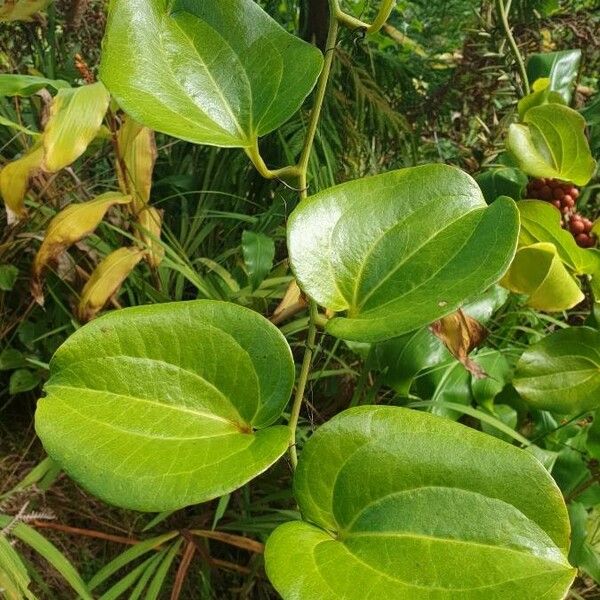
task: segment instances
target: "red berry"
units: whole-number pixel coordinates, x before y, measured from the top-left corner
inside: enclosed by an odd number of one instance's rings
[[[562,213],[565,214],[569,213],[570,209],[570,207],[566,205],[564,205],[561,210],[562,210]]]
[[[576,199],[580,196],[580,192],[576,187],[572,187],[568,190],[568,194],[574,198],[575,199]]]
[[[532,181],[529,184],[533,190],[538,190],[542,188],[544,184],[543,180],[537,179]]]
[[[585,232],[585,226],[583,222],[581,220],[577,219],[571,219],[570,224],[570,229],[574,236],[575,235],[581,234]]]
[[[546,185],[541,188],[539,195],[540,198],[544,200],[550,200],[553,196],[552,189],[547,185]]]
[[[565,191],[560,187],[555,187],[553,191],[553,196],[555,199],[560,200],[565,197]]]
[[[582,247],[586,247],[588,243],[589,236],[588,235],[584,233],[580,233],[575,238],[578,245]]]
[[[591,231],[593,225],[592,221],[587,218],[583,218],[582,220],[585,226],[587,231]]]
[[[559,200],[554,200],[552,203],[556,208],[560,210],[562,207],[561,201]]]
[[[569,195],[565,195],[562,199],[562,203],[570,208],[574,207],[575,205],[575,200]]]

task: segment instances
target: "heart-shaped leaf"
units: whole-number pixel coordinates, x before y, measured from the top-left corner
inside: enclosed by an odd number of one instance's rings
[[[569,522],[562,495],[549,474],[531,454],[482,433],[438,417],[401,408],[369,406],[345,411],[320,428],[304,447],[295,478],[295,494],[304,519],[279,526],[267,542],[265,557],[267,574],[284,600],[363,600],[368,597],[386,600],[468,600],[563,599],[577,571],[568,564]]]
[[[294,366],[289,346],[278,329],[257,313],[236,305],[211,301],[194,301],[132,308],[114,312],[81,328],[58,350],[51,363],[51,376],[45,388],[47,396],[38,403],[35,427],[48,453],[79,483],[103,500],[120,506],[145,511],[167,511],[219,497],[239,487],[267,469],[288,449],[289,429],[283,426],[271,426],[280,416],[290,396],[294,378]]]
[[[508,272],[502,281],[502,285],[512,292],[529,296],[526,304],[540,311],[555,312],[567,310],[578,304],[585,298],[575,278],[568,272],[560,258],[556,247],[550,243],[537,243],[519,249]]]
[[[554,411],[563,414],[574,414],[596,409],[600,407],[600,331],[587,327],[572,327],[554,332],[526,350],[517,364],[513,385],[524,399],[535,408]]]
[[[322,67],[322,56],[319,50],[286,32],[252,0],[112,0],[101,66],[101,78],[124,110],[149,128],[194,142],[218,146],[247,148],[255,146],[258,138],[276,129],[293,115],[313,88]]]
[[[546,178],[554,178],[585,186],[594,174],[596,167],[585,134],[585,117],[568,107],[557,104],[547,104],[529,109],[523,118],[523,124],[514,124],[510,126],[507,142],[507,147],[517,160],[521,169],[530,176]]]
[[[335,336],[352,341],[378,341],[398,336],[426,325],[458,310],[468,298],[480,294],[500,279],[507,269],[515,253],[519,227],[518,213],[514,201],[502,197],[488,207],[475,180],[456,168],[443,165],[428,165],[388,173],[343,184],[320,193],[303,202],[292,214],[288,228],[288,243],[291,265],[302,289],[320,304],[334,311],[347,311],[347,316],[330,319],[326,329]]]

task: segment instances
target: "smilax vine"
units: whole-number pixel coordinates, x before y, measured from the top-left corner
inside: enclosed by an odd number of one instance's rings
[[[132,262],[115,281],[111,292],[143,257],[155,267],[160,261],[151,248],[160,232],[160,213],[147,213],[154,158],[152,130],[199,144],[242,149],[262,177],[279,180],[299,191],[299,202],[287,221],[287,253],[294,279],[308,303],[308,333],[299,370],[282,331],[260,314],[237,304],[205,300],[129,308],[108,313],[77,330],[56,353],[36,416],[36,430],[48,453],[68,475],[100,499],[117,506],[147,512],[171,511],[220,497],[242,487],[289,454],[300,518],[276,527],[265,547],[265,568],[269,580],[284,600],[447,600],[564,599],[576,575],[566,503],[544,460],[544,451],[489,412],[480,431],[456,422],[461,414],[473,415],[469,397],[436,409],[411,402],[409,391],[419,371],[455,356],[473,394],[485,396],[489,387],[509,385],[518,406],[572,417],[600,408],[600,334],[590,327],[566,327],[524,350],[512,373],[498,353],[468,356],[485,341],[485,322],[511,291],[540,312],[566,311],[586,299],[591,307],[600,299],[600,260],[593,223],[578,216],[576,202],[597,169],[586,136],[586,119],[570,106],[574,78],[565,78],[564,57],[539,60],[532,74],[512,36],[505,3],[497,0],[498,20],[514,55],[520,91],[517,121],[509,127],[503,159],[476,178],[445,164],[429,164],[383,173],[317,191],[310,186],[308,169],[340,35],[346,29],[377,34],[395,7],[394,0],[382,0],[371,23],[344,12],[339,0],[329,0],[328,36],[324,53],[286,31],[253,0],[111,0],[98,82],[67,90],[60,85],[48,127],[27,158],[54,173],[76,158],[59,154],[53,144],[63,125],[60,107],[86,93],[98,105],[79,155],[98,133],[108,113],[109,135],[121,150],[117,168],[121,189],[55,218],[34,267],[38,282],[47,263],[96,227],[111,205],[125,205],[139,223],[147,214],[144,247],[122,248]],[[302,445],[296,437],[318,331],[366,349],[370,361],[406,399],[402,406],[352,406],[323,425]],[[292,165],[268,166],[260,149],[260,138],[281,128],[307,101],[312,104],[302,147]],[[82,210],[77,232],[60,233],[71,211]],[[79,309],[84,321],[94,316],[110,294]],[[426,344],[433,350],[424,361],[416,349]],[[13,206],[23,209],[21,193]]]

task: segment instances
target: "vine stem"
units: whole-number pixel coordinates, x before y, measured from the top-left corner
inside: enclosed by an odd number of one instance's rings
[[[310,159],[325,99],[333,62],[339,29],[339,24],[336,11],[337,4],[336,0],[329,0],[330,10],[330,18],[324,64],[317,86],[314,104],[310,116],[304,146],[297,166],[300,200],[306,199],[308,195],[308,185],[307,181]],[[309,303],[309,323],[306,344],[301,369],[296,388],[289,421],[290,435],[290,458],[293,469],[297,467],[298,459],[296,445],[296,431],[313,360],[317,329],[317,322],[319,318],[317,305],[312,299]]]
[[[503,0],[496,0],[496,5],[507,41],[508,41],[518,66],[522,82],[522,92],[524,89],[524,95],[529,95],[530,91],[530,87],[524,60],[513,34],[508,18],[508,12]]]

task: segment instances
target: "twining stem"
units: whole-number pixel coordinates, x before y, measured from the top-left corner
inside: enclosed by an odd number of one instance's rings
[[[376,33],[384,26],[396,5],[396,0],[383,0],[377,15],[373,22],[369,24],[355,17],[344,12],[340,7],[339,0],[335,0],[334,4],[334,8],[337,21],[342,24],[351,29],[363,29],[368,33]]]
[[[519,69],[524,95],[528,95],[531,92],[524,60],[513,34],[508,18],[508,12],[503,0],[496,0],[496,6],[504,31],[507,41],[508,41]]]
[[[299,170],[298,177],[300,200],[305,200],[308,194],[308,185],[307,181],[310,159],[326,94],[332,67],[339,29],[339,25],[336,15],[336,0],[330,0],[330,20],[326,45],[324,66],[317,85],[314,103],[310,116],[304,146],[297,166]],[[317,305],[312,299],[309,303],[309,323],[305,349],[301,369],[296,388],[289,421],[289,427],[291,431],[290,450],[290,458],[292,466],[295,470],[298,462],[296,443],[296,431],[300,413],[313,360],[317,329],[318,313]]]

